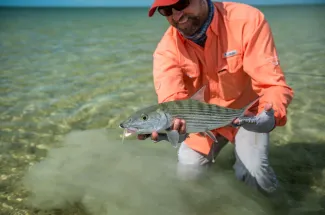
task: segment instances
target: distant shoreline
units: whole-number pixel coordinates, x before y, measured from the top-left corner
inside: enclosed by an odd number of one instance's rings
[[[0,5],[0,8],[14,8],[39,9],[88,9],[136,9],[147,9],[151,6],[103,6],[32,6],[14,5]],[[286,4],[287,3],[279,4],[248,4],[257,7],[277,7],[281,6],[282,7],[301,6],[301,7],[306,6],[314,6],[325,5],[325,1],[324,3],[306,3]]]

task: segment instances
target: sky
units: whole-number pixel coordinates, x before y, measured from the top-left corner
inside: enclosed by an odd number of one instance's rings
[[[0,0],[0,6],[81,6],[79,7],[88,6],[140,6],[149,7],[154,0]],[[325,0],[235,0],[233,1],[245,3],[253,5],[278,4],[301,4],[320,3],[325,4]]]

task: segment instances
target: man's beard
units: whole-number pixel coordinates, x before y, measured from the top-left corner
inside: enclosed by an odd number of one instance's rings
[[[188,26],[181,28],[183,27],[179,27],[183,24],[179,24],[175,22],[173,23],[174,27],[178,29],[180,32],[186,36],[191,36],[197,32],[199,30],[203,23],[202,22],[199,18],[200,17],[194,16],[187,16],[188,19],[186,25]]]

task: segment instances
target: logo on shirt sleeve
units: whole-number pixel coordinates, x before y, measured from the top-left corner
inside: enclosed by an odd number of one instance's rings
[[[223,55],[224,59],[225,58],[237,55],[238,53],[238,51],[236,50],[230,50],[232,51],[225,52]]]

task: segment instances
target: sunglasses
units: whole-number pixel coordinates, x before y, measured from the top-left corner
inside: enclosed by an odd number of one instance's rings
[[[158,8],[159,13],[163,16],[171,16],[173,12],[172,9],[174,9],[178,11],[182,11],[183,10],[190,4],[190,0],[179,0],[178,2],[172,5],[159,7]]]

